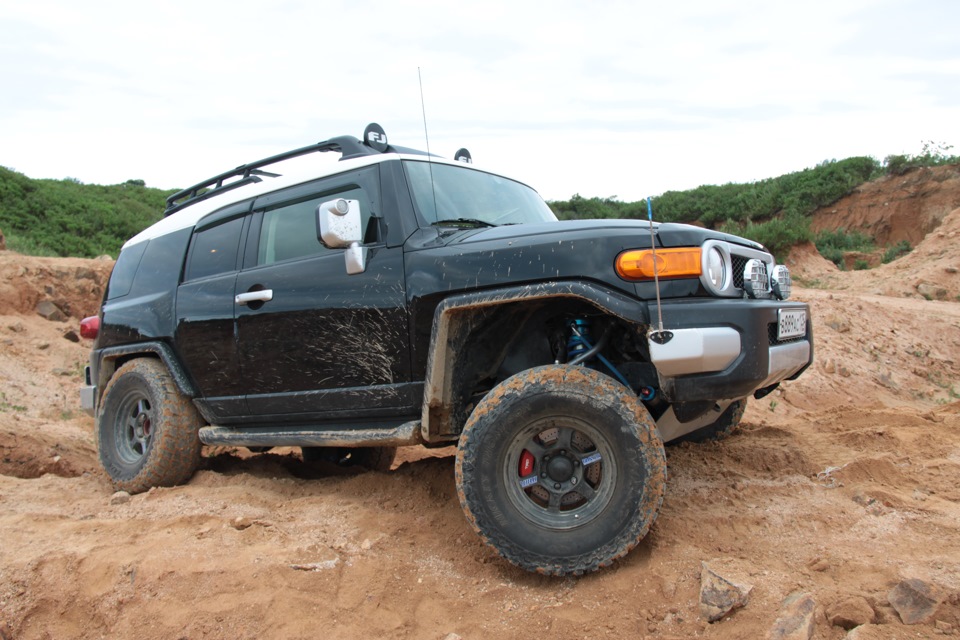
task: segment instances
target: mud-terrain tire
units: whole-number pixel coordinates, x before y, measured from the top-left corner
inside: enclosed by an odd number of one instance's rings
[[[343,466],[359,466],[373,471],[384,472],[389,472],[397,454],[397,447],[359,447],[355,448],[335,447],[301,447],[301,453],[305,463],[327,462]]]
[[[475,407],[460,436],[456,461],[456,486],[466,518],[483,540],[504,558],[523,569],[550,575],[578,575],[602,568],[628,553],[648,532],[662,505],[666,479],[665,450],[648,411],[630,390],[606,375],[580,366],[552,365],[534,368],[512,376],[495,387]]]
[[[700,428],[677,439],[676,442],[686,442],[697,443],[721,441],[731,435],[739,426],[747,405],[747,398],[743,398],[730,404],[718,418],[711,424]]]
[[[106,387],[97,423],[97,443],[100,460],[116,488],[131,493],[142,492],[154,486],[172,486],[188,481],[198,467],[201,457],[201,444],[197,433],[203,422],[192,402],[180,393],[165,366],[157,359],[139,358],[126,363],[118,369]]]

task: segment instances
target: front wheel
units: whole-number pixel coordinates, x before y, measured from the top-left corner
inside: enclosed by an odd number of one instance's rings
[[[475,407],[459,440],[456,467],[457,492],[468,520],[481,537],[508,561],[524,569],[552,575],[581,574],[603,568],[630,551],[647,534],[659,511],[665,489],[666,467],[664,448],[649,413],[630,390],[597,371],[577,366],[553,365],[526,370],[499,384]]]
[[[97,443],[100,460],[116,488],[133,493],[142,492],[154,486],[170,486],[186,482],[193,474],[201,461],[201,445],[198,435],[202,420],[191,401],[180,393],[165,366],[157,359],[139,358],[128,362],[117,370],[104,391],[102,409],[97,420]]]

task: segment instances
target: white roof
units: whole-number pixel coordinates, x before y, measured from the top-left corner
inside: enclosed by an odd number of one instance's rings
[[[257,196],[311,181],[391,160],[402,159],[409,160],[428,161],[440,164],[471,167],[464,163],[431,156],[393,153],[384,153],[343,160],[322,170],[306,172],[304,170],[274,178],[265,177],[259,182],[244,185],[190,205],[164,218],[131,238],[123,245],[121,249],[186,228],[192,228],[206,215],[231,204]]]

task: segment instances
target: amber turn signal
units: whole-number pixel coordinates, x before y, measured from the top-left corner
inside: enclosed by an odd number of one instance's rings
[[[658,277],[666,279],[671,278],[698,277],[701,273],[701,248],[668,248],[656,250],[656,271]],[[650,250],[630,250],[620,254],[617,258],[615,264],[618,275],[627,280],[654,280],[654,252]]]

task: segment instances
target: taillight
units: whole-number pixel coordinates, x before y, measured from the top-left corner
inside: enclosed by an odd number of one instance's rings
[[[100,320],[99,316],[92,316],[82,319],[80,325],[80,333],[81,337],[92,340],[97,338],[100,326]]]

